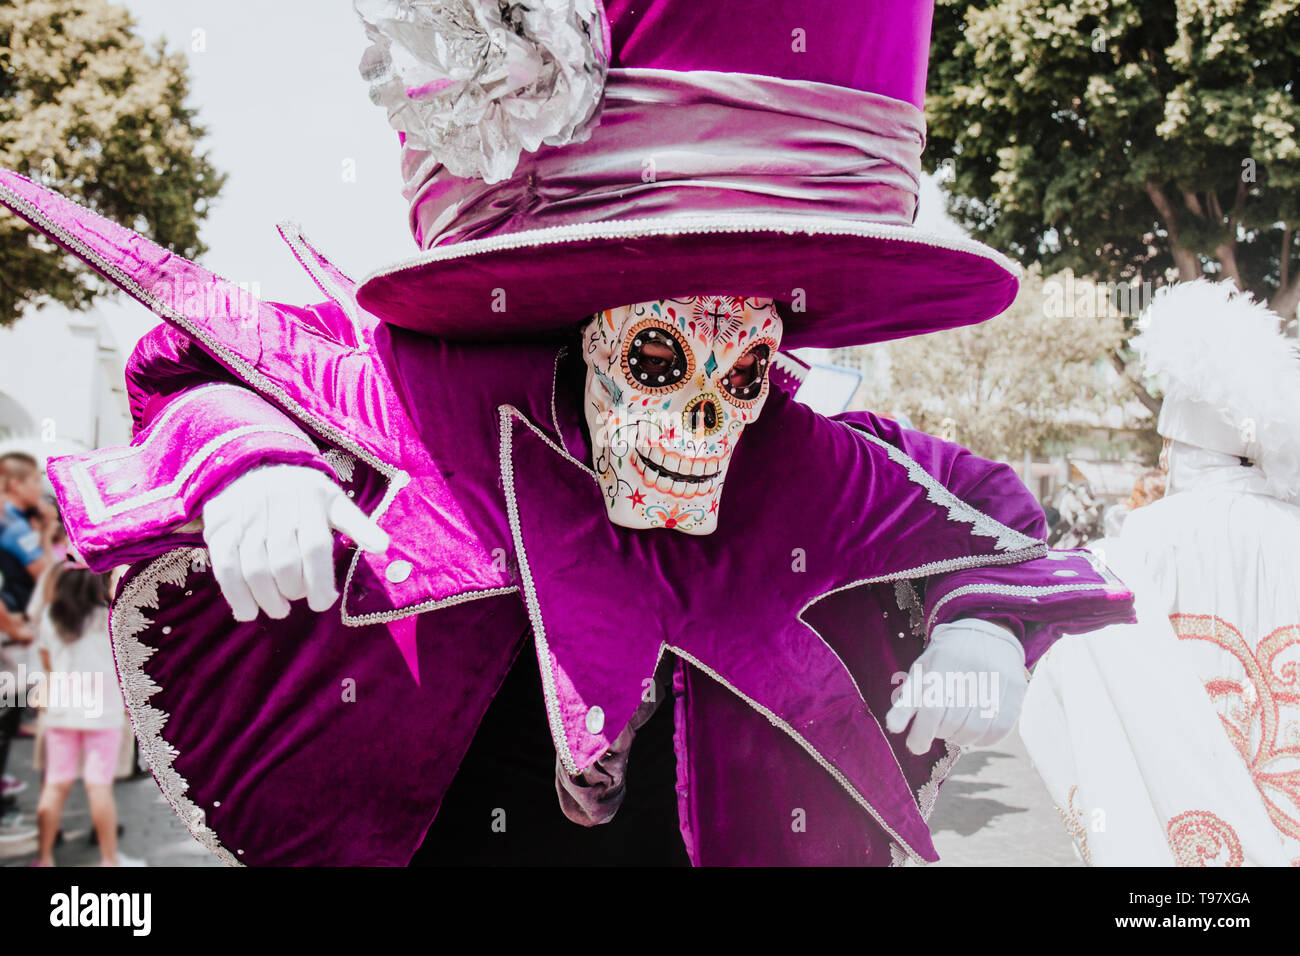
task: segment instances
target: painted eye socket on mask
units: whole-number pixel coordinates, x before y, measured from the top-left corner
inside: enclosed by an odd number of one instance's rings
[[[731,368],[722,378],[720,382],[722,396],[729,401],[742,407],[749,407],[755,404],[764,393],[767,380],[766,374],[773,348],[769,342],[760,342],[752,346],[738,358]]]
[[[629,333],[623,352],[621,365],[627,380],[642,392],[664,393],[677,389],[691,378],[694,371],[694,355],[683,343],[672,328],[655,320],[647,320],[634,327]]]

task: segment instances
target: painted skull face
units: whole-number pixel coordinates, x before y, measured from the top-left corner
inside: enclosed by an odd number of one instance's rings
[[[723,296],[697,296],[642,303],[608,310],[593,316],[583,330],[583,347],[586,366],[585,411],[593,447],[593,460],[612,523],[634,529],[666,528],[697,535],[710,534],[716,527],[720,496],[732,454],[745,426],[757,418],[767,398],[769,368],[780,343],[783,322],[770,299]]]

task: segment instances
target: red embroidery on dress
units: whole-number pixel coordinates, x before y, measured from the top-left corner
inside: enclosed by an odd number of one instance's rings
[[[1209,867],[1214,866],[1239,867],[1244,863],[1244,857],[1239,838],[1233,827],[1212,812],[1192,810],[1180,814],[1169,820],[1167,827],[1167,838],[1178,866],[1191,867]]]
[[[1300,625],[1286,625],[1273,630],[1252,648],[1239,629],[1217,616],[1176,614],[1169,617],[1179,639],[1211,641],[1240,660],[1246,675],[1245,682],[1223,677],[1207,680],[1204,685],[1215,704],[1224,703],[1225,713],[1219,715],[1230,739],[1244,758],[1273,825],[1283,834],[1300,840],[1300,726],[1295,719],[1300,702]],[[1257,744],[1252,745],[1252,736],[1258,736]]]

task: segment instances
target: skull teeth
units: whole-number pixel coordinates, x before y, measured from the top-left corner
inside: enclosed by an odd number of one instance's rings
[[[638,440],[636,447],[637,456],[648,471],[647,479],[650,484],[658,477],[666,477],[672,482],[679,482],[696,489],[707,480],[717,477],[721,472],[719,459],[689,459],[672,452],[666,452],[659,448]]]
[[[716,472],[708,476],[702,476],[688,480],[683,476],[671,476],[660,472],[648,459],[644,454],[638,453],[633,459],[633,466],[639,475],[645,487],[665,495],[684,500],[706,497],[716,492],[721,486],[721,472]]]

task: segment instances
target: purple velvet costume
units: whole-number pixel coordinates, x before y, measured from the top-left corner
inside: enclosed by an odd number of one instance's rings
[[[406,864],[418,847],[527,631],[534,637],[552,735],[564,766],[582,770],[602,755],[631,718],[662,655],[672,655],[679,821],[693,863],[868,865],[937,858],[925,820],[959,751],[940,742],[919,757],[881,727],[897,677],[917,659],[933,626],[967,616],[995,620],[1019,635],[1031,664],[1058,636],[1132,619],[1132,595],[1086,552],[1048,552],[1041,509],[1009,468],[864,412],[822,418],[776,387],[734,452],[716,533],[704,537],[615,527],[605,516],[580,405],[582,361],[552,340],[463,344],[383,323],[357,306],[356,285],[292,232],[284,238],[328,300],[306,308],[254,301],[228,282],[14,174],[0,170],[0,201],[167,321],[139,343],[126,373],[136,433],[131,444],[49,464],[72,542],[95,570],[128,564],[111,617],[118,673],[142,749],[163,792],[199,840],[231,864]],[[280,463],[314,467],[333,477],[392,537],[389,552],[372,556],[335,541],[341,603],[319,615],[298,601],[287,619],[236,623],[215,583],[197,524],[203,501],[255,466]],[[773,75],[829,83],[824,56],[789,59],[788,29],[766,37],[767,17],[726,18],[717,4],[691,6],[698,23],[667,22],[662,3],[614,2],[608,4],[621,66],[728,71],[770,63]],[[919,106],[924,74],[928,3],[853,4],[859,25],[877,42],[852,85]],[[928,291],[905,238],[843,248],[877,250],[884,273],[933,316],[932,329],[996,312],[1014,293],[1014,279],[939,248],[952,288],[972,269],[966,302]],[[843,5],[797,3],[797,22],[853,62],[860,39],[836,31]],[[787,322],[787,345],[867,341],[864,328],[823,329],[823,342],[801,341],[808,327]],[[917,318],[872,317],[876,338],[922,331]],[[872,186],[905,222],[915,206],[904,190]],[[404,290],[379,283],[368,302],[400,311]],[[563,254],[533,260],[537,283]],[[790,244],[787,229],[751,239]],[[832,237],[802,249],[837,250]],[[855,278],[821,270],[847,289]]]
[[[232,285],[15,175],[1,173],[0,199],[169,320],[140,342],[127,371],[137,435],[131,446],[53,460],[50,467],[72,542],[96,570],[130,563],[111,617],[116,660],[136,731],[160,786],[199,840],[229,861],[253,864],[404,864],[412,856],[531,621],[556,740],[580,767],[599,757],[632,715],[661,652],[673,653],[681,831],[695,863],[881,864],[905,857],[936,860],[925,819],[957,752],[939,744],[919,758],[880,727],[896,674],[908,669],[934,625],[969,615],[1001,621],[1021,633],[1030,663],[1059,635],[1131,619],[1131,595],[1085,553],[1047,553],[1041,510],[1008,468],[865,413],[822,418],[777,389],[737,449],[717,532],[704,538],[617,528],[606,519],[573,386],[578,367],[553,344],[459,345],[380,325],[342,304],[352,284],[294,234],[285,237],[323,289],[340,297],[309,308],[252,302]],[[285,621],[235,622],[218,590],[193,522],[204,500],[253,466],[272,463],[308,465],[333,475],[393,537],[390,550],[376,557],[337,543],[342,606],[317,615],[300,602]],[[605,715],[602,732],[589,732],[588,711],[598,705]],[[793,808],[806,810],[806,832],[788,826]]]

